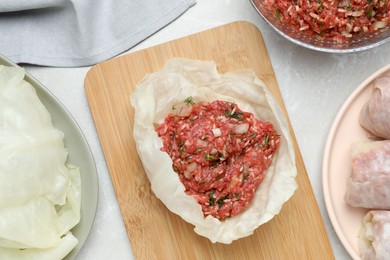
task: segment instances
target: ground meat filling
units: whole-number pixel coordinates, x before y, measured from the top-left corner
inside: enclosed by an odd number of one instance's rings
[[[186,99],[190,110],[185,117],[171,113],[166,117],[165,122],[157,127],[156,131],[163,141],[162,151],[167,152],[173,161],[173,168],[186,188],[186,194],[193,196],[201,206],[205,216],[211,215],[221,220],[234,216],[246,209],[253,198],[256,190],[262,181],[271,162],[273,155],[279,144],[280,138],[271,123],[257,120],[252,113],[244,112],[239,109],[236,104],[223,101],[216,101],[209,103],[202,103],[194,104]]]
[[[383,28],[388,28],[390,21],[390,0],[327,0],[323,1],[313,0],[257,0],[255,5],[260,5],[260,2],[264,2],[271,12],[274,12],[276,17],[284,24],[289,24],[297,30],[310,35],[318,35],[325,38],[331,38],[337,41],[343,41],[355,35],[362,33],[371,33]]]

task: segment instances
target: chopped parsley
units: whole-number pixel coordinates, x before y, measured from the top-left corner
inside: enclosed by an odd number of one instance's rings
[[[224,196],[222,196],[222,197],[218,199],[217,203],[219,207],[222,207],[223,204],[225,199],[227,199],[229,195],[228,194]]]
[[[321,0],[320,2],[316,2],[318,3],[317,10],[318,12],[322,12],[324,8],[323,2]]]
[[[188,105],[194,105],[195,103],[193,100],[192,96],[190,96],[188,97],[183,101]]]
[[[220,180],[223,176],[223,174],[217,174],[217,177],[216,175],[215,180]]]
[[[372,18],[374,15],[373,8],[371,7],[367,9],[366,13],[369,18]]]
[[[203,152],[202,151],[202,149],[198,147],[197,146],[195,150],[196,152],[197,153]]]
[[[212,192],[208,194],[209,200],[209,205],[214,206],[215,204],[214,192]]]
[[[208,160],[215,160],[215,157],[214,156],[209,154],[210,153],[206,153],[204,156],[205,159]]]
[[[211,164],[210,163],[210,168],[215,169],[213,168],[217,168],[219,164],[217,163],[219,162],[215,162]],[[217,179],[217,178],[216,177],[216,179]]]
[[[270,140],[271,136],[274,137],[279,136],[281,135],[274,135],[276,134],[270,136],[270,134],[267,134],[264,141],[260,144],[256,144],[258,145],[255,147],[260,148],[268,147],[269,145]]]
[[[185,150],[185,148],[184,144],[180,139],[178,142],[178,147],[179,149],[178,150],[180,154],[183,154]]]
[[[269,141],[269,134],[267,134],[265,140],[265,144],[268,145]]]
[[[169,150],[172,150],[173,146],[173,144],[175,141],[175,137],[176,137],[175,133],[172,133],[171,137],[171,141],[169,145]]]
[[[231,109],[232,110],[225,110],[224,113],[225,116],[230,118],[234,118],[241,121],[242,119],[243,121],[243,113],[241,112],[237,112],[235,108],[234,109],[234,105],[232,102]]]
[[[275,8],[275,12],[276,18],[279,20],[277,21],[281,21],[281,14],[279,9],[277,8]]]

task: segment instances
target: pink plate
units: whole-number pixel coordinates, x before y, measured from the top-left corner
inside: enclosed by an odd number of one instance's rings
[[[367,80],[366,80],[350,95],[341,108],[335,119],[329,134],[325,149],[323,161],[323,189],[325,202],[329,217],[340,240],[352,258],[359,259],[358,242],[358,233],[364,216],[368,210],[358,208],[354,208],[346,204],[344,200],[344,195],[346,191],[346,183],[349,176],[351,168],[350,147],[351,143],[358,141],[368,140],[367,133],[359,124],[359,116],[362,106],[369,100],[372,90],[372,83],[375,78],[385,74],[390,75],[390,64],[371,75]]]

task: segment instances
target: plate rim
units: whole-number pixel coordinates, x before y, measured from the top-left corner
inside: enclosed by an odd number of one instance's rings
[[[334,142],[335,134],[342,119],[346,114],[347,110],[351,104],[362,91],[371,84],[374,79],[388,71],[390,71],[390,64],[388,64],[374,72],[368,77],[346,98],[341,107],[337,113],[334,119],[327,137],[326,142],[323,158],[322,171],[322,182],[323,194],[325,202],[326,209],[330,220],[335,231],[340,241],[351,257],[355,259],[359,257],[358,253],[350,246],[350,242],[346,238],[344,234],[341,229],[340,224],[337,220],[333,206],[330,196],[330,192],[326,192],[330,189],[329,182],[329,168],[330,152],[332,149]]]
[[[77,245],[65,256],[64,260],[72,260],[76,257],[83,247],[89,236],[91,232],[93,225],[95,221],[97,211],[99,194],[99,184],[96,163],[92,151],[88,142],[83,132],[77,122],[71,114],[57,97],[47,88],[39,81],[30,74],[26,72],[24,68],[13,62],[6,57],[0,53],[0,65],[22,68],[25,74],[24,80],[30,83],[36,91],[39,98],[40,92],[44,95],[48,96],[52,101],[54,105],[58,107],[67,119],[69,121],[70,121],[73,127],[80,136],[87,151],[86,155],[90,161],[92,166],[91,168],[92,170],[91,174],[93,183],[92,184],[93,189],[96,196],[94,196],[92,202],[93,208],[90,221],[86,228],[88,231],[85,236],[80,241],[80,238],[76,236],[79,241]],[[80,222],[74,227],[70,230],[72,231],[82,221],[80,218]],[[40,97],[40,101],[43,102]],[[54,126],[57,126],[54,122]],[[70,159],[68,157],[67,161]],[[82,205],[81,208],[82,211]]]

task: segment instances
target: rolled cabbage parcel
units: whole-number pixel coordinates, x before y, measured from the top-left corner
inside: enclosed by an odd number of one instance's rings
[[[252,234],[256,228],[270,220],[281,210],[282,206],[293,194],[297,187],[295,179],[297,173],[293,144],[289,133],[288,122],[280,108],[264,84],[249,70],[219,74],[214,62],[182,59],[177,58],[168,61],[162,70],[146,76],[137,86],[130,99],[135,111],[134,130],[133,132],[137,150],[154,193],[165,205],[169,210],[195,226],[195,232],[211,241],[229,244],[235,240]]]
[[[362,260],[370,260],[374,259],[383,260],[389,259],[390,255],[390,211],[378,210],[373,210],[368,212],[365,216],[363,220],[362,226],[359,232],[359,247],[360,255]]]
[[[347,183],[347,190],[345,196],[345,200],[350,206],[372,209],[390,209],[390,140],[383,141],[364,141],[353,143],[351,146],[352,162],[352,171]]]
[[[67,151],[64,145],[64,136],[62,132],[54,127],[50,114],[39,99],[35,90],[24,78],[25,74],[23,69],[14,67],[0,66],[0,259],[62,259],[77,245],[78,241],[70,231],[80,220],[81,188],[81,180],[78,168],[66,164],[67,156]]]
[[[359,120],[361,125],[370,132],[377,137],[386,139],[390,139],[390,76],[383,76],[376,79],[373,83],[373,87],[372,94],[369,100],[363,107],[361,111]]]

